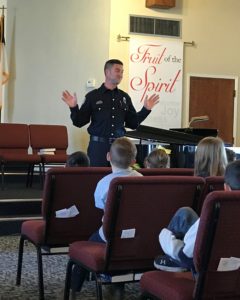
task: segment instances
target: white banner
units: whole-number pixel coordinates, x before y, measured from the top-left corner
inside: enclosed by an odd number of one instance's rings
[[[178,41],[152,41],[131,40],[130,43],[129,70],[129,94],[137,111],[138,111],[142,108],[145,97],[150,96],[155,93],[160,95],[160,101],[153,109],[151,113],[142,124],[159,128],[167,129],[181,127],[182,97],[182,83],[183,61],[183,43]]]

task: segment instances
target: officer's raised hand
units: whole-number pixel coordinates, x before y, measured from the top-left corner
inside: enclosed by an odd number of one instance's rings
[[[64,92],[63,90],[62,96],[62,100],[70,107],[75,107],[77,104],[77,97],[75,92],[72,96],[66,89]]]
[[[153,96],[152,94],[149,98],[148,95],[145,97],[144,102],[144,106],[147,110],[151,110],[158,102],[159,104],[159,95],[155,94],[153,94]]]

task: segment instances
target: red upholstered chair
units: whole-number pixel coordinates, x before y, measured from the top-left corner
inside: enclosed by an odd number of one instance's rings
[[[91,234],[100,227],[102,215],[102,210],[95,208],[94,197],[94,192],[98,181],[104,176],[111,172],[110,168],[79,167],[69,168],[59,167],[50,169],[46,174],[43,193],[42,208],[43,220],[31,220],[23,222],[21,230],[21,235],[19,243],[19,247],[18,266],[16,284],[20,286],[21,278],[22,262],[24,246],[24,241],[28,240],[35,246],[37,251],[38,265],[39,298],[44,300],[43,268],[42,265],[42,255],[52,254],[52,248],[59,248],[62,254],[62,247],[68,247],[69,244],[77,240],[87,240]],[[67,208],[69,208],[74,205],[78,208],[79,214],[71,218],[56,218],[56,211]],[[64,251],[67,253],[68,249]]]
[[[69,299],[69,294],[72,268],[74,264],[78,264],[89,270],[94,274],[97,285],[97,293],[98,299],[102,299],[102,293],[100,273],[115,274],[129,273],[132,274],[132,279],[135,279],[134,274],[153,269],[153,264],[154,258],[160,251],[158,237],[160,230],[168,224],[170,218],[175,212],[179,208],[183,206],[192,206],[204,183],[204,179],[191,176],[144,176],[142,177],[119,177],[112,180],[110,184],[103,222],[103,228],[107,242],[106,244],[98,243],[90,241],[78,241],[71,244],[69,250],[69,261],[66,274],[65,293],[64,299]],[[131,238],[124,238],[129,233]]]
[[[67,127],[63,125],[49,125],[29,124],[30,138],[30,144],[32,148],[34,154],[40,153],[43,169],[43,176],[45,173],[45,168],[46,164],[65,164],[67,158],[68,138]],[[52,154],[46,154],[48,153],[43,151],[48,149],[52,149]]]
[[[0,155],[1,177],[1,181],[2,189],[4,186],[4,180],[5,170],[8,165],[12,165],[21,164],[28,166],[27,186],[32,183],[32,178],[34,170],[34,167],[36,164],[40,166],[41,160],[39,155],[35,154],[28,154],[29,144],[29,133],[28,124],[0,123]]]
[[[196,281],[189,272],[184,273],[180,273],[157,271],[146,272],[142,277],[140,283],[143,294],[148,298],[152,296],[158,299],[171,300],[189,300],[212,299],[240,299],[240,269],[229,271],[217,271],[218,265],[221,258],[240,257],[240,244],[239,239],[240,217],[240,191],[233,191],[229,192],[223,191],[215,191],[207,195],[203,205],[194,251],[194,262],[197,272]]]
[[[171,176],[169,175],[177,176],[181,176],[181,175],[185,176],[189,176],[194,175],[194,169],[190,168],[142,168],[137,171],[141,173],[145,176],[152,176],[159,175],[157,176],[163,175],[167,176],[165,175]]]
[[[197,210],[197,213],[200,215],[203,204],[206,197],[209,192],[220,190],[224,190],[224,177],[222,176],[210,176],[205,178],[205,184],[203,189],[202,194],[200,198],[199,203]]]

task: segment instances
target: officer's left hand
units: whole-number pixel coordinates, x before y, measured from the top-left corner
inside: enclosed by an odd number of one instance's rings
[[[155,94],[153,94],[153,96],[152,94],[149,98],[148,95],[145,97],[144,102],[144,106],[147,110],[151,110],[158,102],[159,104],[159,95]]]

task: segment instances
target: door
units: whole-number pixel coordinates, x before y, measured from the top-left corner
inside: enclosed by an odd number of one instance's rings
[[[189,121],[192,117],[206,115],[209,117],[208,121],[193,123],[190,127],[201,128],[214,128],[218,129],[218,136],[222,138],[225,143],[232,144],[234,143],[233,133],[234,117],[234,109],[235,87],[235,79],[216,78],[204,77],[190,76],[189,108]]]

